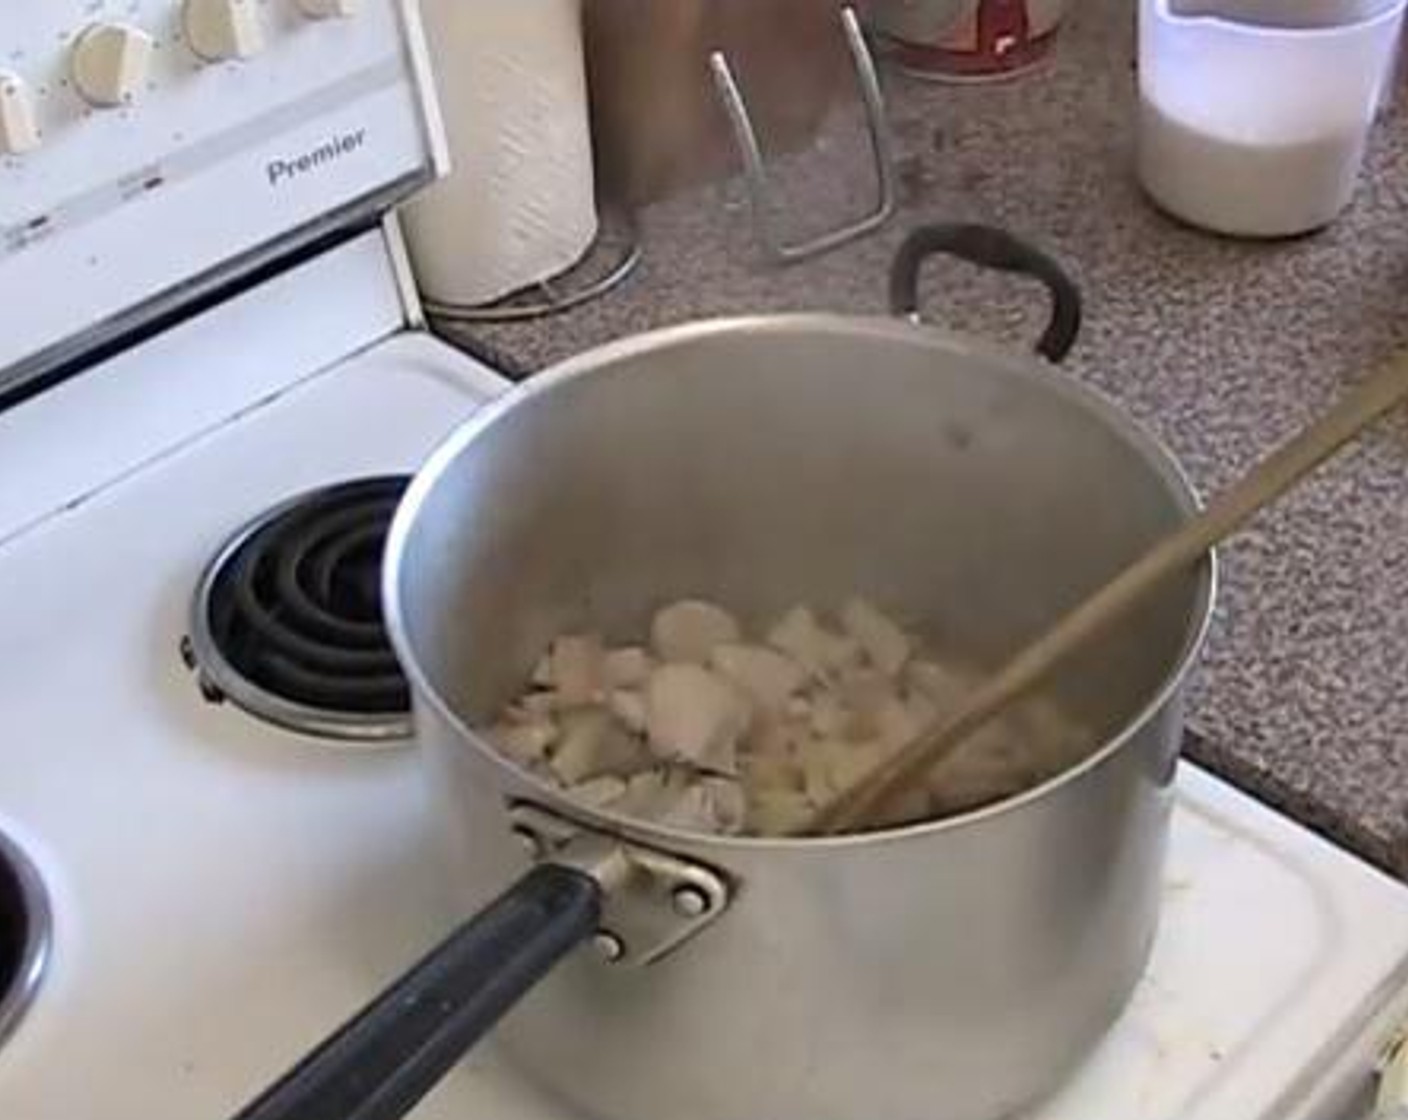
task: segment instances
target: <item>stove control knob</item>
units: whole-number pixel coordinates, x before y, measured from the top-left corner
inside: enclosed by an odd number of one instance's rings
[[[73,82],[83,99],[96,107],[113,107],[130,103],[144,86],[149,72],[154,45],[153,38],[138,28],[120,24],[99,23],[91,25],[81,33],[73,49],[71,69]]]
[[[183,19],[186,41],[193,53],[205,60],[214,62],[248,58],[257,54],[264,48],[264,35],[255,0],[184,0]]]
[[[16,75],[0,71],[0,155],[12,154],[17,155],[32,151],[40,146],[40,137],[33,98],[28,86]]]
[[[317,19],[330,18],[344,18],[356,15],[358,10],[358,0],[298,0],[300,7],[307,16]]]

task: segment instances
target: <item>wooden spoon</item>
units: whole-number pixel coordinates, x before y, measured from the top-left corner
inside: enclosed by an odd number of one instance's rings
[[[937,722],[820,809],[799,835],[821,835],[864,830],[891,800],[957,752],[971,735],[1041,683],[1068,658],[1111,627],[1169,579],[1201,561],[1207,553],[1408,396],[1408,352],[1392,358],[1321,417],[1262,460],[1250,472],[1035,639],[974,690],[952,717]]]

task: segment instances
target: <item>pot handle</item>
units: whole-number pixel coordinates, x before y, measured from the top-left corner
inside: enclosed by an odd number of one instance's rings
[[[896,254],[890,273],[890,312],[919,324],[919,275],[923,261],[941,252],[981,266],[1030,276],[1042,282],[1052,301],[1052,316],[1035,349],[1054,363],[1065,358],[1074,345],[1082,322],[1082,300],[1077,285],[1054,259],[1001,228],[974,224],[945,224],[919,227],[910,233]]]
[[[542,864],[529,871],[487,908],[464,925],[241,1112],[234,1120],[400,1120],[450,1069],[553,966],[598,929],[603,888],[587,873],[556,864]]]

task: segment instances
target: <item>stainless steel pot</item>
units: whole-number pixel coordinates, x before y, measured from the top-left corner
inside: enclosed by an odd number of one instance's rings
[[[536,860],[538,866],[242,1116],[398,1116],[521,994],[562,961],[498,1028],[504,1050],[572,1107],[604,1120],[920,1120],[994,1120],[1052,1090],[1113,1023],[1145,965],[1157,918],[1171,783],[1181,732],[1181,681],[1200,644],[1213,592],[1210,562],[1063,673],[1053,690],[1102,740],[1089,760],[1025,795],[957,819],[841,838],[777,840],[702,837],[581,809],[496,755],[475,732],[516,689],[551,636],[584,626],[624,639],[642,633],[653,608],[674,596],[704,595],[761,620],[798,601],[833,602],[859,591],[980,660],[1007,653],[1195,509],[1195,498],[1170,456],[1112,406],[1042,363],[900,321],[800,315],[693,324],[619,342],[570,361],[505,398],[450,439],[416,479],[394,525],[386,581],[391,631],[414,688],[419,732],[467,914]],[[946,227],[921,231],[902,250],[892,287],[897,312],[912,313],[919,262],[937,250],[1038,275],[1052,290],[1056,311],[1041,348],[1057,358],[1073,341],[1080,305],[1059,268],[995,230]]]

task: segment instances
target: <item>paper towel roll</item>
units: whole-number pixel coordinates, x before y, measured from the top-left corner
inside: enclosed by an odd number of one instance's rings
[[[588,105],[579,0],[424,0],[422,5],[452,160],[451,174],[408,205],[403,216],[413,265],[422,293],[435,301],[473,305],[490,302],[526,285],[553,276],[578,261],[597,233]]]

